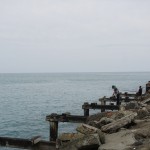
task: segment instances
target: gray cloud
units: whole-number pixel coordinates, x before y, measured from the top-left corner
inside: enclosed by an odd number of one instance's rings
[[[150,53],[150,18],[149,20],[150,13],[149,4],[150,6],[150,1],[146,0],[145,1],[137,0],[106,0],[75,0],[77,1],[61,0],[54,1],[52,0],[46,0],[42,1],[38,0],[1,0],[0,3],[0,72],[62,72],[99,71],[149,71],[150,67],[148,64],[148,57]]]

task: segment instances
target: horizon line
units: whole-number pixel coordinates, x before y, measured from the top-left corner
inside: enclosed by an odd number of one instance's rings
[[[56,73],[150,73],[150,71],[108,71],[94,72],[90,71],[92,72],[86,71],[81,72],[79,71],[74,72],[76,71],[68,72],[70,71],[66,71],[62,72],[0,72],[0,74],[47,74],[45,73],[49,74],[53,73],[51,74]]]

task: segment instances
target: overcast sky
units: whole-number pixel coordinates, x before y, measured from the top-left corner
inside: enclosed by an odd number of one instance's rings
[[[150,0],[0,0],[0,73],[13,72],[111,72],[134,71],[150,71]]]

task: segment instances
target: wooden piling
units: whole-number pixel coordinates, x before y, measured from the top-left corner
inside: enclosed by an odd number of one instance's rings
[[[83,116],[71,115],[67,115],[69,114],[64,113],[60,115],[55,113],[51,113],[53,114],[46,116],[46,121],[49,121],[50,127],[49,140],[52,142],[56,142],[56,140],[58,136],[58,122],[69,122],[78,123],[82,123],[86,122],[87,117]]]
[[[53,121],[51,122],[50,123],[50,141],[54,141],[55,142],[58,136],[58,121]]]
[[[85,117],[89,116],[89,109],[84,109],[84,115]]]
[[[101,101],[101,105],[106,105],[106,101],[104,99]],[[105,108],[101,108],[101,112],[105,112]]]
[[[85,106],[84,111],[84,115],[85,117],[89,116],[89,108],[86,108]],[[89,104],[90,103],[86,102],[85,101],[84,106],[89,105]]]

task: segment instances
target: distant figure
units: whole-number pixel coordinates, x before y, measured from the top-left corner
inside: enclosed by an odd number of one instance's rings
[[[120,105],[120,95],[119,91],[116,86],[112,85],[112,89],[114,90],[113,94],[113,98],[114,96],[117,101],[117,105]]]
[[[129,102],[129,100],[130,102],[129,97],[127,92],[123,93],[125,94],[125,102]]]
[[[143,87],[139,86],[139,89],[137,93],[136,92],[137,96],[142,96],[142,88]]]
[[[149,92],[150,88],[150,81],[148,81],[148,83],[146,85],[146,92]]]

